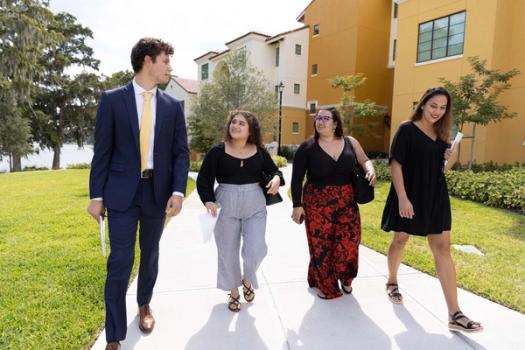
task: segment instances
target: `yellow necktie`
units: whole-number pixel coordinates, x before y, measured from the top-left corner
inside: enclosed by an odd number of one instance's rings
[[[141,93],[144,99],[143,104],[143,108],[141,117],[140,132],[140,148],[141,168],[141,172],[147,169],[147,165],[151,135],[152,122],[150,101],[153,94],[152,92],[145,92],[147,91]]]

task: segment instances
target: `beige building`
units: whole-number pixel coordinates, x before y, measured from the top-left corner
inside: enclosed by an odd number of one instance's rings
[[[198,65],[198,72],[199,84],[212,80],[214,71],[219,67],[223,59],[230,50],[243,49],[247,51],[249,62],[263,73],[271,88],[275,90],[277,99],[279,100],[279,84],[283,83],[282,96],[281,145],[298,144],[304,140],[306,128],[305,117],[307,81],[306,77],[308,46],[308,26],[302,27],[272,36],[256,32],[249,32],[226,43],[227,49],[219,52],[211,51],[200,56],[194,60]]]
[[[165,90],[165,92],[179,100],[181,102],[186,119],[190,111],[191,103],[191,99],[197,95],[198,85],[198,81],[196,80],[180,78],[176,76],[172,76]]]

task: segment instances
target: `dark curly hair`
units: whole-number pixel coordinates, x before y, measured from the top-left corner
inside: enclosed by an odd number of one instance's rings
[[[230,136],[229,128],[231,124],[233,118],[238,115],[242,115],[246,120],[248,124],[249,128],[249,134],[248,138],[247,143],[253,144],[260,147],[262,146],[262,135],[261,131],[260,126],[255,113],[248,111],[239,110],[231,111],[228,117],[228,121],[226,126],[225,137],[226,142],[232,140],[231,134]]]
[[[164,52],[167,56],[173,55],[174,51],[172,45],[160,39],[147,37],[141,39],[136,43],[132,49],[131,54],[131,61],[132,67],[135,73],[140,72],[143,66],[145,56],[151,57],[152,61],[155,62],[157,56]]]
[[[333,107],[328,107],[330,108],[323,108],[319,109],[316,115],[317,116],[322,111],[326,111],[330,112],[333,120],[336,125],[335,131],[334,132],[334,136],[338,138],[340,138],[344,136],[342,123],[343,124],[341,116],[337,108]],[[314,119],[314,138],[317,142],[320,136],[317,130],[315,118]]]

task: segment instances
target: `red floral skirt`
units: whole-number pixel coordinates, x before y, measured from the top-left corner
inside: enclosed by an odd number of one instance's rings
[[[305,212],[305,223],[310,256],[310,261],[308,271],[308,282],[310,287],[316,287],[329,299],[335,298],[342,295],[338,281],[348,286],[357,275],[358,269],[358,252],[361,236],[360,214],[354,198],[354,193],[352,185],[339,185],[317,186],[307,182],[304,190],[303,205]]]

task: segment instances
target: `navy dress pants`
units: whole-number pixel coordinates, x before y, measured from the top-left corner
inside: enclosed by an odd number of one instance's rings
[[[104,297],[106,308],[106,314],[105,325],[107,342],[119,341],[125,339],[127,330],[126,299],[126,293],[134,260],[137,226],[139,227],[140,262],[138,277],[137,300],[138,305],[149,304],[151,299],[158,272],[159,244],[165,220],[165,206],[159,206],[154,199],[152,179],[141,179],[131,207],[124,211],[119,211],[108,208],[108,215],[109,235],[111,251],[107,263],[107,274]]]

